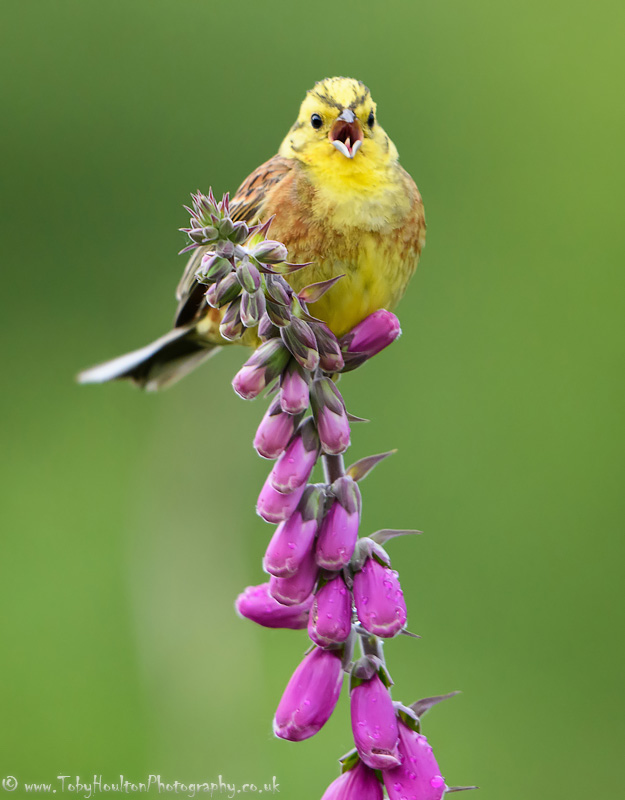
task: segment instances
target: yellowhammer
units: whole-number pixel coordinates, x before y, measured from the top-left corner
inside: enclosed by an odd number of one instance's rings
[[[308,266],[287,276],[295,292],[307,285],[344,275],[331,291],[309,306],[310,313],[324,321],[338,338],[378,308],[392,310],[400,300],[417,265],[425,237],[424,209],[419,192],[411,176],[399,165],[397,149],[377,120],[375,105],[366,86],[353,79],[338,77],[319,82],[306,95],[297,118],[276,155],[254,171],[242,184],[230,203],[230,218],[251,224],[274,217],[271,229],[272,237],[286,245],[290,262],[312,262]],[[195,279],[196,272],[208,247],[199,247],[192,254],[177,289],[178,306],[172,330],[148,346],[81,373],[80,382],[99,382],[128,377],[147,389],[157,389],[175,381],[206,359],[218,346],[230,343],[220,336],[219,325],[224,310],[210,307],[205,300],[206,287]],[[254,346],[258,341],[253,329],[241,341]]]

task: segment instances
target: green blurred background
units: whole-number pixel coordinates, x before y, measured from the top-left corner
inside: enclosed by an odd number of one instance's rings
[[[366,81],[379,105],[379,117],[424,195],[430,232],[422,263],[399,310],[404,333],[397,345],[342,383],[350,408],[373,422],[354,429],[352,458],[399,446],[399,452],[364,483],[364,529],[417,526],[427,535],[389,546],[409,603],[410,626],[423,640],[399,639],[386,646],[399,700],[463,688],[464,694],[429,715],[425,727],[449,784],[479,783],[483,800],[617,796],[624,738],[622,706],[623,334],[623,4],[484,0],[280,3],[264,2],[3,0],[0,18],[2,177],[2,488],[0,773],[26,781],[54,781],[59,774],[145,780],[149,773],[189,783],[224,777],[238,784],[278,779],[283,798],[319,798],[351,740],[346,696],[322,733],[298,746],[273,739],[270,724],[276,703],[307,642],[304,633],[260,630],[234,616],[233,599],[244,586],[263,580],[259,563],[271,530],[252,511],[267,468],[250,447],[264,402],[242,403],[229,387],[243,354],[233,348],[164,394],[147,396],[124,384],[81,388],[72,382],[78,369],[141,345],[167,330],[173,311],[173,290],[183,266],[182,205],[194,189],[230,190],[277,149],[308,87],[325,76],[342,73]]]

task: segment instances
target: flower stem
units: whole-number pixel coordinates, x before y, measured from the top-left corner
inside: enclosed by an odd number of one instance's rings
[[[336,455],[323,454],[322,459],[325,479],[328,484],[332,484],[336,480],[345,475],[344,462],[342,454]]]
[[[360,643],[362,654],[376,656],[383,664],[385,662],[382,645],[384,645],[380,638],[375,635],[371,634],[369,636],[360,636]]]

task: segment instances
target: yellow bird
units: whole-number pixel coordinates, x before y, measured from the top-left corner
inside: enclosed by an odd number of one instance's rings
[[[313,262],[309,266],[286,277],[296,292],[308,284],[345,275],[334,287],[308,309],[316,317],[324,321],[338,338],[378,308],[392,310],[401,298],[415,270],[425,238],[424,207],[415,182],[399,164],[397,148],[377,121],[377,110],[366,85],[353,79],[337,77],[318,82],[306,95],[297,118],[280,147],[278,154],[256,169],[242,184],[231,201],[231,217],[251,224],[274,217],[270,236],[286,245],[290,262]],[[148,346],[82,372],[78,379],[84,383],[126,378],[151,391],[173,383],[211,355],[221,345],[231,343],[220,337],[219,324],[223,311],[209,307],[204,297],[206,287],[196,281],[195,273],[209,247],[194,250],[177,289],[178,306],[172,330]],[[253,346],[259,341],[253,331],[245,335],[243,342]]]

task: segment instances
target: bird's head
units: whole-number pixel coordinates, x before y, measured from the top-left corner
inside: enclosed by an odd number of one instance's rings
[[[397,160],[397,149],[377,121],[376,113],[377,109],[368,89],[362,82],[350,78],[336,77],[318,82],[307,94],[301,106],[298,118],[281,145],[280,155],[298,160],[306,164],[335,171],[356,173]]]

